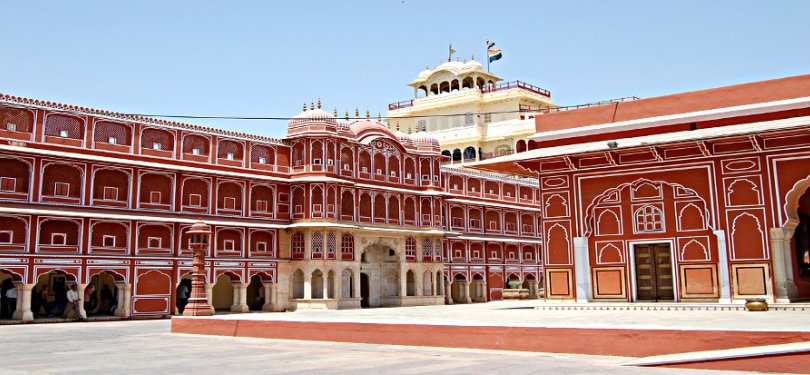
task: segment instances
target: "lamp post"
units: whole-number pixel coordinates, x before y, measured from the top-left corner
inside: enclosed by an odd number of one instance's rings
[[[212,309],[207,300],[205,288],[205,253],[208,248],[211,234],[210,227],[200,220],[191,227],[187,233],[190,237],[190,246],[193,252],[193,261],[192,284],[191,293],[188,304],[185,308],[183,316],[208,316],[212,315]]]

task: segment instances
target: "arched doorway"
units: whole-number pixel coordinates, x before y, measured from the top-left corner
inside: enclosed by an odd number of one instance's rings
[[[469,286],[467,280],[465,276],[461,274],[456,274],[451,285],[451,297],[454,303],[469,303],[468,299],[469,295]]]
[[[104,271],[92,276],[89,284],[85,287],[84,306],[87,316],[113,316],[117,307],[117,291],[116,282],[123,281],[123,278],[119,275]]]
[[[257,275],[253,275],[250,280],[246,293],[247,297],[247,302],[249,306],[249,311],[261,311],[263,306],[266,302],[266,298],[265,289],[262,280],[261,276]]]
[[[37,282],[31,294],[38,293],[41,306],[38,309],[38,316],[62,317],[67,305],[67,292],[71,284],[76,283],[76,278],[71,274],[59,270],[55,270],[42,274],[37,278]],[[74,317],[72,312],[68,312],[68,318]]]
[[[368,274],[364,273],[361,273],[361,307],[366,308],[371,307],[369,303],[370,290],[370,286]]]
[[[12,319],[17,308],[16,300],[11,300],[6,297],[6,293],[11,289],[16,287],[16,285],[22,282],[22,277],[19,275],[10,271],[0,269],[0,319]]]
[[[298,269],[293,273],[291,280],[291,295],[293,299],[304,299],[304,276],[302,270]]]
[[[365,292],[364,291],[362,274],[365,274],[367,286],[367,295],[363,295],[363,300],[361,306],[366,303],[369,307],[390,306],[394,306],[401,305],[400,284],[400,279],[405,276],[400,274],[400,258],[398,253],[394,249],[389,246],[380,243],[370,245],[364,249],[361,255],[361,293]]]
[[[233,283],[238,282],[238,278],[227,273],[225,273],[218,276],[212,290],[212,305],[215,311],[230,311],[234,303],[234,288]]]
[[[796,216],[798,223],[795,229],[792,243],[793,245],[793,250],[791,255],[795,261],[794,262],[795,282],[798,290],[799,298],[806,298],[810,296],[810,188],[807,188],[798,200],[796,211]]]

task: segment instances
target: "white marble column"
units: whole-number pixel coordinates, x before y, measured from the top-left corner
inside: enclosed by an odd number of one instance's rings
[[[266,282],[262,284],[264,291],[265,300],[262,306],[262,311],[273,311],[273,305],[275,298],[273,294],[274,284],[270,282]]]
[[[730,282],[728,257],[728,253],[726,243],[725,230],[715,230],[713,232],[717,238],[718,250],[718,271],[720,294],[719,303],[731,303]]]
[[[399,296],[402,297],[407,296],[407,268],[403,266],[402,266],[399,271],[400,289]]]
[[[790,242],[796,229],[786,228],[770,228],[771,250],[774,274],[776,302],[781,303],[788,303],[799,295],[798,294],[793,275],[792,247]]]
[[[592,301],[591,285],[590,266],[588,250],[588,237],[573,237],[574,251],[575,270],[576,290],[576,302],[580,303]]]
[[[361,280],[360,269],[358,268],[353,271],[353,279],[354,287],[352,291],[352,297],[355,298],[361,298]]]
[[[329,283],[328,270],[325,270],[327,271],[323,273],[322,280],[322,299],[328,299],[329,297],[329,292],[328,294],[329,288]]]
[[[113,314],[118,317],[129,317],[131,314],[131,296],[132,288],[131,284],[123,283],[115,283],[116,290],[117,306]]]
[[[17,308],[14,315],[24,322],[32,322],[34,319],[33,313],[31,309],[31,297],[32,291],[36,284],[19,284],[15,286],[18,292],[17,303]]]

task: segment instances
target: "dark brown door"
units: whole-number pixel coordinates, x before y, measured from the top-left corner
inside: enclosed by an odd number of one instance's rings
[[[670,301],[674,300],[674,295],[671,251],[669,244],[643,244],[645,245],[634,245],[635,255],[635,266],[637,293],[637,300],[642,301],[659,301],[666,300]]]

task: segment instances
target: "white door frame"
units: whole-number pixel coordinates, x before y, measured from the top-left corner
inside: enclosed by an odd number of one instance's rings
[[[680,302],[679,293],[677,273],[674,239],[668,239],[649,240],[629,241],[627,243],[629,250],[629,257],[628,261],[630,264],[630,284],[632,295],[632,302],[638,302],[637,297],[636,272],[635,267],[635,245],[654,244],[660,244],[667,243],[670,247],[671,256],[674,302]]]

